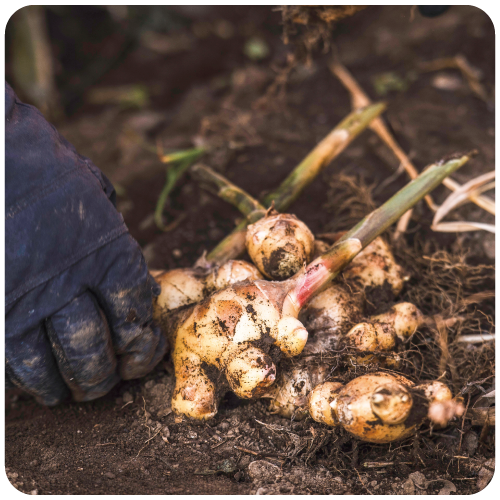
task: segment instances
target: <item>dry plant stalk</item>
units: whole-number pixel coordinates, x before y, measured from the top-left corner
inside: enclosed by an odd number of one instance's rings
[[[356,109],[368,105],[372,102],[367,95],[362,89],[353,76],[338,60],[333,60],[329,66],[331,71],[341,82],[351,94],[352,109]],[[397,143],[396,141],[381,118],[378,117],[371,122],[370,127],[393,152],[397,158],[401,163],[411,179],[415,179],[418,175],[418,172],[406,154]],[[429,194],[425,198],[429,208],[434,211],[436,206]]]
[[[466,79],[471,91],[486,103],[491,102],[484,87],[480,82],[481,74],[480,70],[472,66],[463,55],[459,54],[454,57],[445,58],[441,58],[421,64],[419,69],[423,72],[432,72],[444,69],[458,69]]]
[[[381,118],[378,117],[373,120],[369,126],[392,151],[412,180],[416,178],[419,173],[408,157],[396,141]],[[341,82],[351,94],[352,106],[354,110],[368,105],[372,102],[353,76],[337,59],[330,63],[330,70]],[[478,193],[474,192],[470,192],[468,198],[482,208],[495,215],[495,208],[493,200]],[[406,231],[409,222],[411,218],[411,211],[409,211],[399,220],[394,237],[396,239]],[[450,178],[443,179],[443,184],[451,190],[455,191],[459,190],[462,186]],[[425,199],[430,209],[436,211],[438,208],[429,194]]]
[[[432,224],[431,229],[438,232],[459,232],[480,230],[484,230],[495,233],[495,225],[489,224],[467,221],[449,222],[440,222],[444,217],[455,208],[470,200],[472,195],[477,197],[480,193],[494,188],[495,184],[493,180],[495,177],[495,171],[492,171],[479,176],[469,181],[449,196],[443,203],[435,213]]]

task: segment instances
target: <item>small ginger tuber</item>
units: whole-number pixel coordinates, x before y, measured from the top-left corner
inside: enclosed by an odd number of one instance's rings
[[[400,357],[393,352],[398,344],[406,344],[415,332],[423,316],[413,304],[405,303],[396,304],[385,313],[367,318],[364,322],[360,322],[363,317],[364,295],[363,290],[372,283],[371,274],[364,268],[373,266],[373,262],[390,262],[391,266],[377,272],[379,279],[391,277],[392,283],[402,283],[402,269],[396,263],[388,247],[379,243],[378,238],[365,248],[370,259],[356,257],[343,274],[332,282],[330,286],[310,301],[300,313],[299,318],[307,329],[310,337],[303,351],[294,362],[293,367],[283,367],[276,382],[267,392],[264,397],[271,399],[269,410],[283,416],[298,419],[308,414],[304,407],[308,395],[312,388],[329,377],[338,364],[337,351],[340,359],[365,365],[371,364],[394,368],[400,364]],[[352,275],[348,281],[344,279],[345,272],[355,265],[360,274],[360,279]],[[398,289],[392,292],[397,295]]]
[[[292,214],[281,214],[273,213],[248,226],[246,237],[246,247],[249,255],[262,274],[273,280],[282,280],[287,279],[299,272],[304,265],[309,263],[312,257],[314,249],[314,236],[306,225]]]
[[[157,314],[165,313],[185,305],[197,303],[214,291],[222,289],[232,284],[249,279],[261,279],[262,276],[255,266],[245,261],[239,260],[229,260],[224,264],[206,269],[202,267],[174,269],[167,271],[152,271],[152,275],[161,287],[161,293],[157,299],[156,310]]]
[[[404,282],[408,279],[404,275],[401,267],[396,262],[388,244],[380,236],[372,241],[373,242],[360,252],[348,267],[343,273],[344,279],[361,283],[364,288],[369,287],[383,286],[387,282],[396,296],[401,292]]]
[[[338,278],[327,288],[312,299],[301,312],[299,318],[306,326],[311,335],[324,337],[323,349],[332,344],[340,333],[345,333],[347,329],[361,321],[365,300],[364,290],[369,287],[389,285],[394,296],[398,295],[402,288],[404,281],[403,269],[396,262],[390,249],[381,237],[377,237],[362,251],[358,254],[342,273],[342,279]],[[324,250],[328,248],[322,241],[320,248]]]
[[[416,429],[428,418],[433,419],[432,408],[439,404],[448,409],[453,408],[446,415],[440,414],[440,424],[446,424],[454,416],[460,414],[460,403],[453,405],[451,391],[441,382],[435,381],[417,386],[403,376],[391,373],[377,372],[357,377],[344,386],[331,382],[326,382],[315,387],[308,396],[308,410],[313,420],[333,426],[339,425],[361,440],[376,443],[386,443],[403,439],[415,433]]]
[[[416,307],[408,303],[395,304],[387,313],[369,318],[366,322],[356,325],[348,332],[342,335],[341,331],[329,337],[318,335],[311,338],[292,367],[282,369],[276,383],[262,396],[271,399],[269,410],[282,416],[298,419],[306,415],[303,407],[310,391],[318,384],[330,377],[338,365],[337,357],[331,355],[333,350],[339,352],[338,356],[345,361],[350,361],[360,365],[376,365],[394,368],[399,366],[400,358],[396,353],[392,352],[395,348],[397,341],[408,342],[414,332],[418,324],[413,315],[401,313],[410,310],[419,318],[420,314]],[[403,323],[406,318],[408,323]]]

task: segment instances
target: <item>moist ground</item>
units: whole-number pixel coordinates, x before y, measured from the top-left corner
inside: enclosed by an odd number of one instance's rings
[[[121,383],[106,396],[90,403],[68,403],[51,409],[40,406],[19,390],[6,393],[6,467],[12,483],[21,491],[42,494],[141,494],[322,493],[385,494],[454,491],[458,494],[477,493],[493,465],[495,431],[461,419],[441,431],[424,427],[416,437],[386,446],[358,442],[346,434],[308,420],[293,422],[267,413],[265,402],[240,401],[227,393],[216,419],[200,425],[176,420],[167,403],[174,383],[168,359],[144,379]],[[141,142],[153,145],[158,139],[166,150],[190,147],[194,141],[209,143],[213,149],[203,160],[255,196],[278,185],[295,164],[350,111],[349,95],[327,68],[328,56],[316,51],[310,65],[297,65],[283,87],[273,84],[291,49],[280,41],[280,13],[264,7],[210,10],[210,27],[224,20],[234,28],[229,39],[214,27],[206,39],[195,35],[190,23],[180,30],[190,38],[189,48],[166,56],[139,45],[99,82],[99,86],[141,82],[151,89],[151,105],[139,110],[79,103],[59,128],[68,140],[100,167],[118,187],[118,204],[133,235],[140,243],[152,269],[190,266],[233,228],[239,212],[202,190],[186,175],[172,193],[165,211],[166,223],[173,223],[170,232],[162,233],[155,226],[152,213],[165,180],[165,168]],[[494,168],[494,116],[492,104],[476,96],[458,70],[419,72],[420,63],[461,54],[482,73],[481,82],[488,96],[494,95],[494,29],[487,15],[473,7],[454,7],[438,19],[410,18],[410,7],[370,7],[337,24],[332,35],[339,57],[373,99],[385,99],[389,105],[386,115],[398,140],[419,169],[448,154],[476,148],[480,154],[453,177],[460,183]],[[424,203],[419,203],[404,239],[394,246],[396,257],[410,277],[400,298],[413,301],[436,322],[423,328],[413,343],[404,372],[415,380],[440,377],[472,407],[480,394],[493,386],[494,354],[492,346],[459,344],[455,338],[461,334],[493,331],[494,299],[476,295],[494,289],[494,237],[485,232],[439,234],[429,230],[432,214]],[[392,177],[399,163],[374,134],[367,130],[310,186],[290,209],[317,234],[347,229],[369,210],[370,203],[379,204],[408,181],[405,173]],[[243,54],[244,42],[255,35],[265,40],[270,50],[269,58],[254,62]],[[471,203],[458,209],[454,218],[492,223],[491,217]],[[372,311],[380,311],[391,304],[388,294],[372,292]],[[442,186],[432,194],[441,203],[449,192]],[[443,328],[439,320],[459,316],[460,320]]]

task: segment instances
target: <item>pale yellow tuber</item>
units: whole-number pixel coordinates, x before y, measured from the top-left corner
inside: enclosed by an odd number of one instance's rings
[[[297,356],[304,348],[309,334],[297,317],[302,307],[314,293],[326,285],[340,266],[350,260],[361,248],[359,241],[354,239],[338,244],[333,254],[328,253],[316,260],[291,279],[283,282],[269,282],[262,280],[240,282],[214,293],[180,315],[170,331],[173,348],[173,360],[176,373],[176,385],[171,405],[175,411],[197,419],[205,419],[215,416],[220,393],[229,387],[238,396],[244,398],[261,397],[276,378],[276,362],[281,356],[290,357]]]
[[[232,284],[249,279],[253,280],[263,278],[255,266],[242,260],[231,260],[219,266],[213,267],[207,270],[201,267],[175,269],[167,271],[151,271],[152,275],[161,287],[161,292],[157,300],[156,313],[162,314],[183,306],[196,303],[203,299],[216,290],[222,289]]]
[[[327,379],[331,372],[332,364],[327,362],[315,363],[313,359],[301,357],[299,361],[290,367],[282,367],[278,378],[275,384],[270,387],[262,396],[264,398],[270,398],[269,411],[284,417],[299,420],[307,416],[307,410],[306,406],[308,396],[312,389]]]
[[[304,265],[309,263],[312,257],[314,249],[314,236],[307,226],[293,215],[289,214],[271,214],[248,226],[246,237],[246,247],[249,255],[263,275],[274,280],[282,280],[287,279],[299,272]]]
[[[339,337],[357,322],[361,320],[364,303],[364,294],[354,292],[349,287],[337,279],[325,290],[312,299],[304,308],[301,312],[299,317],[315,340],[314,346],[316,350],[320,350],[337,349]]]
[[[219,396],[218,391],[224,390],[224,378],[228,385],[239,397],[246,398],[259,397],[266,388],[275,381],[276,367],[269,353],[273,345],[285,356],[295,356],[301,352],[307,340],[307,332],[297,318],[283,312],[283,305],[288,291],[272,283],[259,280],[252,282],[241,282],[213,294],[186,312],[186,316],[173,335],[173,360],[176,372],[176,383],[172,403],[174,411],[199,419],[209,418],[215,415]]]
[[[337,351],[341,360],[354,362],[359,365],[375,365],[393,368],[399,366],[400,358],[394,351],[397,342],[407,343],[418,326],[420,313],[414,305],[407,303],[395,304],[387,313],[368,318],[367,322],[358,324],[346,333],[344,328],[329,336],[316,333],[309,341],[292,367],[282,369],[276,383],[262,396],[271,399],[269,410],[282,416],[299,419],[306,415],[303,407],[310,391],[317,385],[331,376],[338,364],[338,359],[333,354]]]
[[[369,287],[389,285],[394,296],[398,296],[405,280],[402,268],[396,262],[393,255],[388,246],[381,237],[377,238],[355,257],[343,272],[342,276],[333,281],[329,287],[311,300],[301,312],[299,318],[305,325],[311,335],[316,336],[321,336],[325,339],[321,348],[326,349],[340,333],[344,333],[352,326],[361,321],[365,300],[364,290]],[[324,250],[326,244],[322,241],[319,249]]]
[[[336,415],[331,408],[331,403],[337,398],[336,394],[343,386],[343,384],[336,382],[325,382],[316,386],[315,390],[311,391],[307,400],[307,409],[311,417],[316,421],[332,426],[338,425],[338,421]]]
[[[311,389],[331,376],[334,368],[338,363],[337,357],[331,355],[338,351],[341,359],[361,364],[373,364],[394,368],[398,366],[401,360],[395,351],[397,344],[406,344],[415,332],[421,319],[422,315],[413,304],[405,303],[396,304],[385,313],[367,318],[365,322],[361,322],[365,299],[363,290],[371,283],[370,273],[364,268],[372,266],[374,261],[388,261],[392,263],[391,267],[378,273],[379,278],[391,274],[393,283],[403,283],[402,270],[396,263],[388,247],[379,243],[378,238],[366,247],[372,259],[362,259],[355,264],[360,273],[361,279],[352,277],[348,282],[341,277],[334,280],[330,286],[311,300],[302,310],[299,317],[309,332],[310,337],[303,351],[294,362],[293,367],[283,367],[276,382],[263,397],[271,399],[269,410],[284,416],[299,419],[306,415],[304,404]],[[354,265],[358,257],[346,268]]]
[[[370,317],[368,321],[356,325],[347,333],[343,339],[343,344],[367,355],[361,356],[354,356],[358,364],[365,364],[370,363],[376,360],[376,355],[366,354],[368,352],[385,352],[394,350],[398,342],[403,343],[408,342],[416,331],[422,319],[422,315],[418,309],[412,303],[400,303],[395,305],[386,313]]]
[[[173,411],[199,419],[205,419],[215,416],[219,395],[229,387],[240,397],[251,398],[263,396],[276,379],[276,363],[282,357],[294,357],[302,352],[308,338],[308,332],[298,318],[300,311],[309,300],[322,291],[353,259],[356,255],[447,176],[467,161],[468,157],[464,155],[429,167],[415,180],[360,222],[330,249],[291,278],[281,282],[268,282],[261,280],[239,282],[214,293],[197,304],[181,310],[173,323],[169,325],[176,379],[172,403]],[[366,279],[377,285],[372,272]],[[392,424],[408,426],[408,419],[402,424]],[[383,270],[389,265],[384,261]],[[332,399],[331,407],[337,399]],[[399,288],[395,282],[392,287]]]
[[[396,263],[393,255],[387,243],[379,236],[363,250],[356,257],[343,273],[344,279],[360,283],[364,287],[371,287],[382,286],[387,282],[392,289],[394,294],[398,295],[401,290],[406,279],[403,274],[402,268]]]
[[[315,387],[309,395],[308,402],[309,413],[314,420],[334,426],[339,425],[361,440],[376,443],[386,443],[403,439],[415,433],[418,427],[428,418],[432,418],[432,414],[429,410],[436,402],[442,405],[452,401],[452,394],[445,385],[437,381],[417,386],[403,376],[391,373],[377,372],[357,377],[341,388],[338,384],[326,382]],[[459,412],[455,410],[448,413],[441,423],[446,423]]]

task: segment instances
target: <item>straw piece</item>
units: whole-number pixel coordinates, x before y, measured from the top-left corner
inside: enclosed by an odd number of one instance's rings
[[[490,181],[495,178],[495,171],[492,171],[479,176],[471,180],[452,193],[439,208],[435,214],[431,228],[435,231],[446,232],[459,232],[479,230],[486,230],[494,233],[495,229],[494,225],[475,222],[464,221],[454,222],[447,222],[441,223],[441,220],[453,209],[470,200],[471,194],[477,196],[482,192],[493,188],[495,183]]]
[[[473,335],[462,335],[457,337],[456,340],[458,342],[476,344],[495,340],[495,334],[477,334]]]

